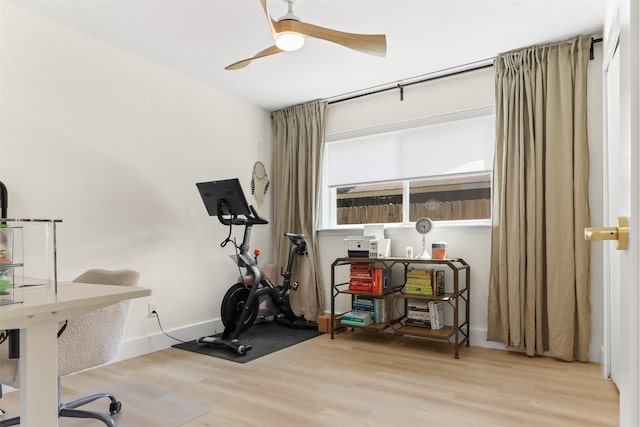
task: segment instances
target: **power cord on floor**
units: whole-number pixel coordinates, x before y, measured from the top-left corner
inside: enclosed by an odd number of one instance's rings
[[[159,326],[162,333],[168,337],[177,341],[181,343],[187,343],[187,342],[174,337],[170,335],[164,331],[160,321],[159,315],[157,311],[155,310],[154,309],[151,313],[153,316],[154,314],[156,318]]]

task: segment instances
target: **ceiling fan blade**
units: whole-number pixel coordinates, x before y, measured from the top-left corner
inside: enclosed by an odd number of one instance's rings
[[[276,35],[276,31],[274,27],[275,22],[271,17],[268,10],[267,4],[267,0],[260,0],[260,2],[264,11],[270,26],[274,40]]]
[[[311,24],[290,19],[278,21],[273,21],[273,26],[277,34],[287,31],[296,32],[307,36],[325,40],[365,53],[378,56],[386,56],[386,36],[383,34],[361,34],[349,33],[331,29]]]
[[[234,70],[242,68],[248,65],[252,60],[279,53],[284,51],[274,45],[259,52],[251,58],[244,59],[236,62],[225,67],[226,70]]]

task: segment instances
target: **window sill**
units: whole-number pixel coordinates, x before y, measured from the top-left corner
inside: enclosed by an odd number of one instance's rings
[[[434,222],[434,230],[445,230],[448,232],[478,231],[481,229],[485,229],[489,230],[491,227],[491,219],[480,219],[478,220],[446,221],[438,221]],[[354,225],[341,225],[333,227],[316,229],[316,231],[323,235],[362,235],[364,227],[362,224]],[[385,231],[394,232],[394,231],[415,230],[415,223],[402,224],[398,223],[384,224]]]

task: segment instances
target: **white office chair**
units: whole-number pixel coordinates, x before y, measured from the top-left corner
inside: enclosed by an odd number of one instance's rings
[[[9,358],[9,347],[7,342],[4,342],[0,347],[0,399],[2,396],[2,384],[4,384],[16,388],[19,382],[18,373],[18,367],[17,362]],[[4,411],[0,407],[0,416],[4,415]]]
[[[126,300],[113,305],[79,315],[67,321],[64,330],[58,339],[58,397],[59,417],[88,418],[98,419],[110,427],[116,427],[116,424],[110,415],[120,412],[121,404],[111,393],[102,393],[89,396],[67,403],[62,403],[60,395],[60,377],[102,365],[112,360],[117,354],[120,348],[130,302]],[[111,285],[134,286],[138,284],[139,272],[132,270],[115,270],[93,269],[86,272],[77,277],[73,282]],[[19,388],[18,359],[7,359],[6,342],[0,348],[0,384],[5,384]],[[109,413],[82,410],[76,408],[101,398],[106,398],[110,400]],[[21,422],[18,416],[0,422],[0,427],[17,425]]]

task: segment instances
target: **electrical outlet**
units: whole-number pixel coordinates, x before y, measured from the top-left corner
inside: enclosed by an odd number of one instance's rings
[[[157,301],[152,301],[154,302],[148,302],[148,313],[147,317],[151,318],[156,316],[157,315],[153,312],[157,310]]]

